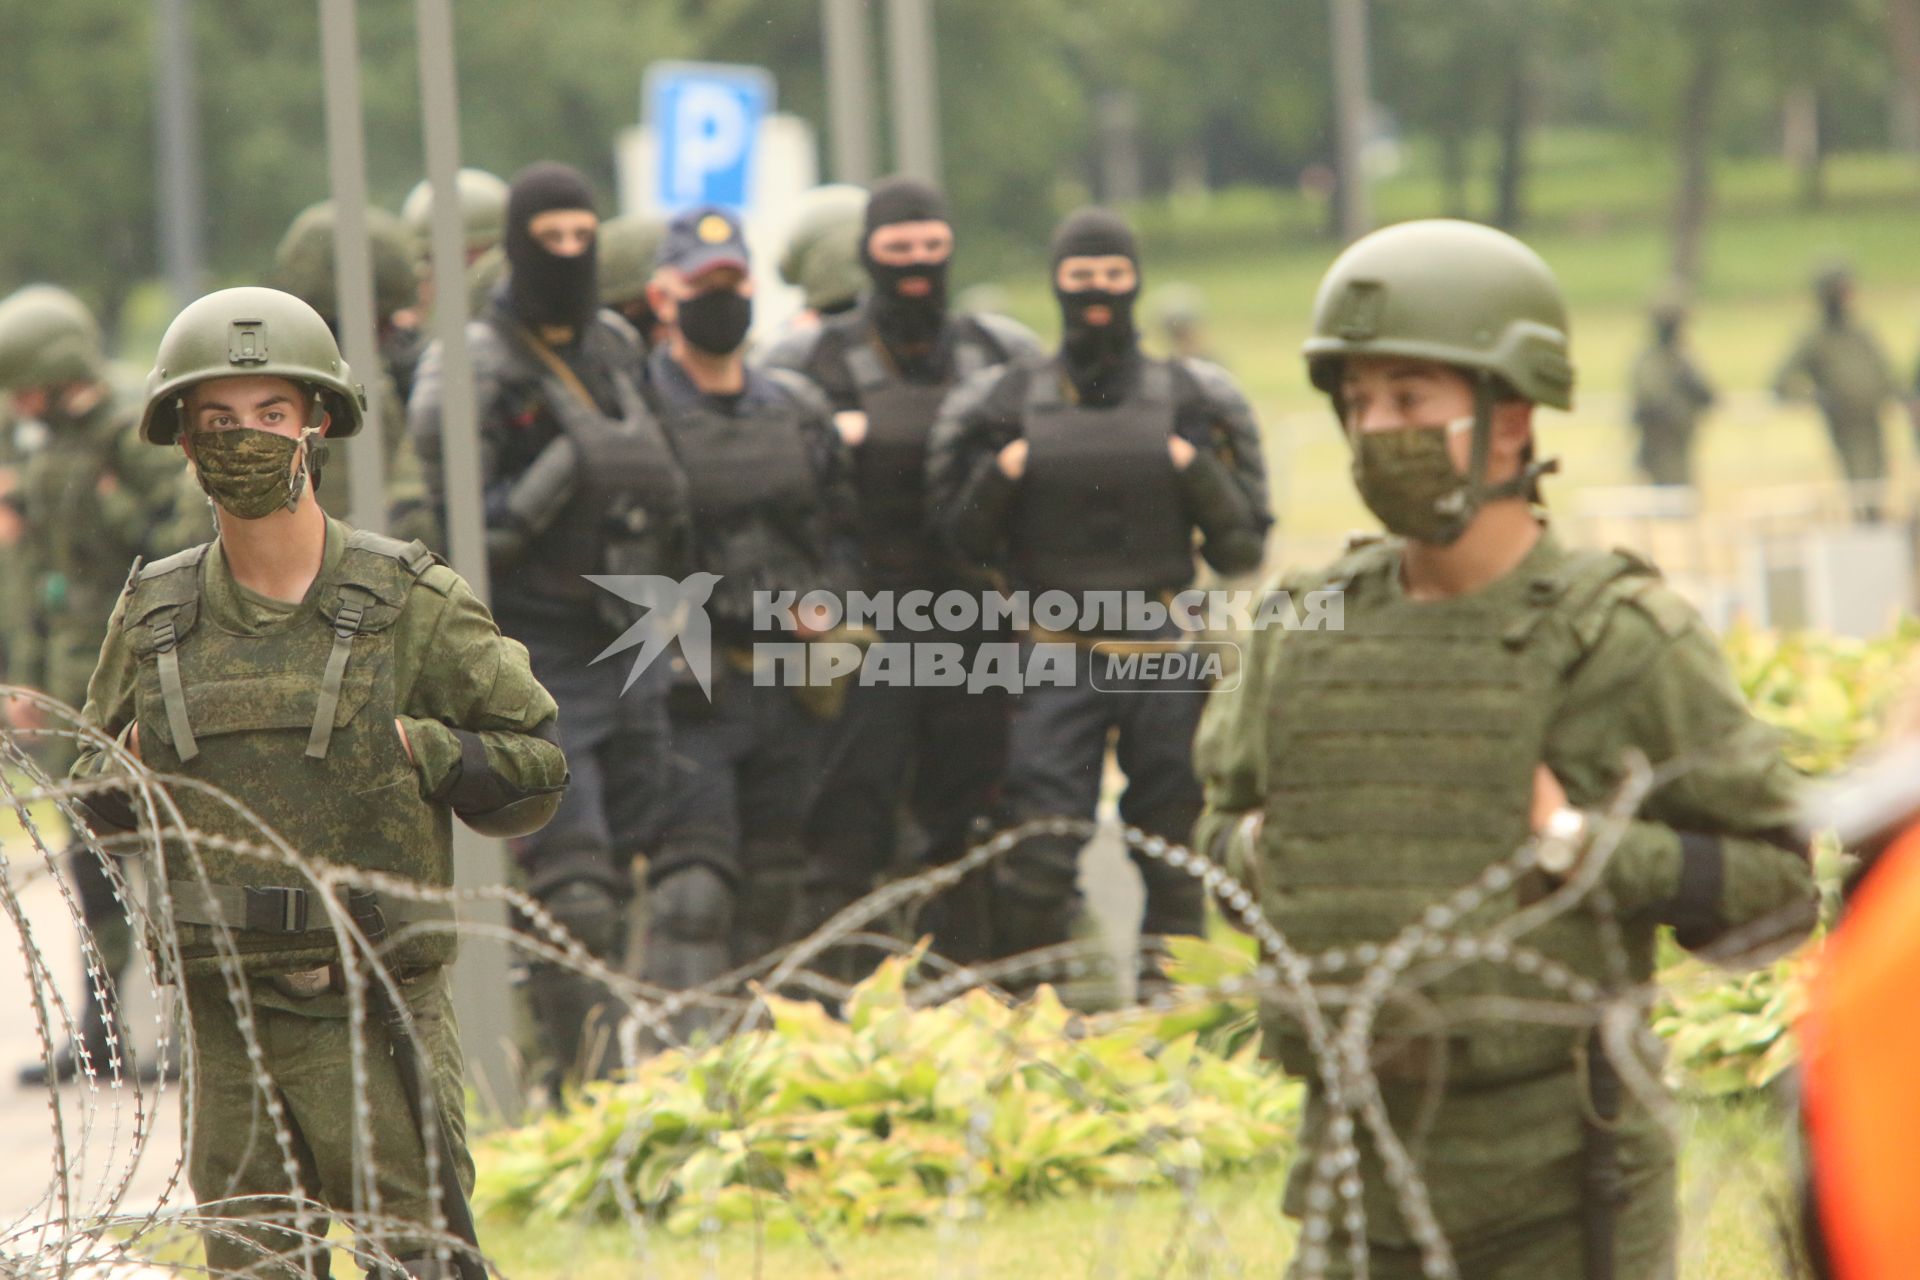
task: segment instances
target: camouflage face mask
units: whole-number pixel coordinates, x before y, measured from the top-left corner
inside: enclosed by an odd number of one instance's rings
[[[310,472],[317,478],[318,458],[312,455],[313,446],[307,443],[318,429],[307,426],[296,439],[253,428],[196,432],[193,438],[195,468],[199,484],[222,512],[244,519],[260,519],[279,509],[296,510]]]
[[[1469,415],[1446,424],[1352,433],[1354,483],[1367,506],[1391,533],[1424,543],[1449,546],[1463,534],[1477,509],[1468,480],[1456,470],[1447,446],[1451,434],[1472,429],[1475,420]]]

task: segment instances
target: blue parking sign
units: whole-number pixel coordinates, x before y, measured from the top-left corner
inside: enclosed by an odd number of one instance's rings
[[[764,67],[667,61],[648,67],[643,84],[642,116],[658,143],[654,179],[657,206],[666,213],[698,204],[719,204],[742,210],[750,197],[760,123],[774,107],[774,80]]]

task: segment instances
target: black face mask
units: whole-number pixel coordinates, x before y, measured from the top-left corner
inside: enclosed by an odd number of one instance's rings
[[[1138,295],[1138,287],[1124,292],[1090,289],[1073,292],[1055,291],[1063,315],[1063,348],[1077,380],[1081,374],[1090,379],[1097,379],[1124,366],[1135,352],[1137,339],[1133,318],[1133,307]],[[1089,324],[1085,318],[1086,311],[1096,306],[1106,306],[1110,312],[1110,320],[1104,325]]]
[[[752,320],[752,299],[730,287],[707,291],[678,303],[677,328],[692,346],[710,355],[725,355],[736,351],[744,341]]]
[[[882,338],[892,343],[906,345],[925,345],[938,339],[947,314],[947,285],[949,261],[903,265],[886,265],[869,260],[866,265],[874,286],[872,310],[875,326]],[[898,291],[902,282],[913,279],[927,279],[931,286],[924,296],[905,296]]]
[[[528,237],[518,245],[509,237],[510,272],[507,286],[512,309],[519,318],[536,327],[559,326],[582,330],[598,309],[596,246],[590,245],[583,253],[569,257],[553,254]]]

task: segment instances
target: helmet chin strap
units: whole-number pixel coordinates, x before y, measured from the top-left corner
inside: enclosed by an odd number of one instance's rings
[[[300,450],[285,509],[289,512],[297,511],[300,502],[310,483],[316,490],[326,453],[324,438],[316,445],[312,438],[320,435],[325,419],[325,411],[320,393],[315,391],[307,423],[302,429],[298,438]]]
[[[1558,458],[1528,462],[1518,474],[1494,485],[1485,484],[1492,439],[1492,415],[1495,404],[1493,376],[1484,370],[1474,374],[1474,408],[1471,420],[1472,444],[1468,473],[1464,483],[1436,505],[1442,513],[1468,522],[1486,503],[1512,497],[1522,497],[1530,501],[1537,498],[1537,483],[1540,478],[1559,469]],[[1467,419],[1448,425],[1455,429]]]

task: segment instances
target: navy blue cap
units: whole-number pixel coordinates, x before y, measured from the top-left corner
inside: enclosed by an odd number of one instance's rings
[[[744,271],[749,270],[749,254],[741,224],[735,214],[719,206],[699,206],[680,212],[671,219],[656,257],[656,266],[673,268],[691,279],[721,266],[732,266]]]

